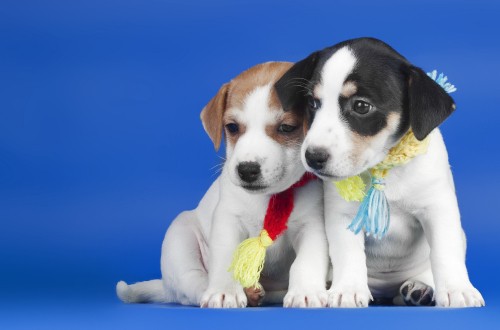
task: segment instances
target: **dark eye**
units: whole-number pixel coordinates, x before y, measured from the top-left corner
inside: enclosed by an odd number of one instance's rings
[[[308,100],[308,104],[311,109],[314,110],[318,110],[321,106],[321,101],[318,99],[311,96],[309,96]]]
[[[353,111],[354,111],[359,114],[363,115],[366,114],[372,110],[373,106],[370,104],[364,101],[360,100],[355,100],[353,106]]]
[[[289,125],[285,124],[281,124],[278,128],[278,132],[285,133],[290,133],[296,130],[297,128],[297,126]]]
[[[239,128],[238,124],[234,123],[230,123],[224,126],[226,127],[226,128],[229,133],[233,134],[238,133],[239,129]]]

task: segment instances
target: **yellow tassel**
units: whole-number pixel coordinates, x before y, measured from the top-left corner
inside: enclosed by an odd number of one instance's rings
[[[264,228],[261,232],[259,237],[255,237],[244,240],[237,248],[234,254],[232,263],[228,271],[232,271],[233,273],[234,279],[241,283],[244,288],[259,288],[259,283],[260,275],[264,266],[266,252],[266,248],[271,245],[272,245],[273,241],[269,236],[267,231]]]
[[[341,197],[347,201],[358,201],[358,202],[362,201],[365,196],[365,184],[360,176],[356,176],[350,177],[340,181],[334,182],[335,185]]]

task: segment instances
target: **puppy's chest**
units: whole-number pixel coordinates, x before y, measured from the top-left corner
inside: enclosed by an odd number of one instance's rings
[[[263,227],[267,209],[267,202],[265,203],[259,203],[260,205],[249,203],[244,211],[241,212],[240,218],[242,227],[248,232],[249,237],[258,236]]]
[[[415,186],[410,182],[406,182],[402,180],[398,180],[400,177],[393,177],[386,180],[386,186],[384,192],[391,207],[400,209],[402,211],[410,211],[413,207],[412,196],[415,192]]]
[[[392,169],[385,180],[386,184],[384,192],[391,207],[398,208],[403,212],[407,212],[413,215],[417,207],[422,207],[422,202],[420,197],[427,184],[427,179],[418,170],[418,166],[409,166],[414,164],[404,166]]]
[[[387,233],[383,238],[379,239],[371,237],[366,237],[365,242],[365,249],[367,256],[367,266],[371,270],[395,271],[406,268],[406,265],[418,263],[424,258],[427,244],[425,238],[421,224],[417,219],[400,207],[398,202],[389,202],[391,209],[391,216],[389,229]]]
[[[407,242],[413,236],[420,233],[420,231],[423,229],[417,219],[403,210],[398,207],[396,203],[390,203],[390,222],[388,231],[384,238],[380,239],[368,239],[368,242],[372,242],[373,245],[379,245],[384,243],[388,243]]]

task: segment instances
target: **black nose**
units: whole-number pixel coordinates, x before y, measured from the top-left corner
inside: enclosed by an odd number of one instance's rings
[[[323,169],[326,163],[330,156],[328,152],[327,152],[323,149],[312,149],[314,150],[307,149],[305,153],[306,162],[311,168],[315,170],[319,170]]]
[[[261,171],[259,163],[255,162],[242,162],[238,165],[237,170],[239,175],[242,180],[248,183],[251,183],[257,180],[261,173]]]

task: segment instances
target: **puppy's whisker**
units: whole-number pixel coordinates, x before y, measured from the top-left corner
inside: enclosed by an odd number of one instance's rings
[[[287,88],[291,86],[294,87],[305,87],[310,88],[311,83],[309,80],[302,78],[295,78],[293,79],[292,79],[285,84],[285,88],[286,86]],[[304,81],[301,81],[302,80]]]
[[[224,165],[224,163],[220,163],[218,164],[217,164],[211,167],[210,170],[217,169],[219,169],[223,167]]]
[[[213,169],[210,170],[214,170],[211,176],[212,177],[214,177],[221,174],[223,169],[223,166],[217,165],[211,168]]]
[[[300,81],[301,80],[308,84],[312,82],[311,81],[305,78],[301,77],[297,77],[290,79],[289,83],[290,82],[292,82],[298,80]]]
[[[309,88],[311,87],[299,85],[293,85],[293,87],[298,87],[300,92],[304,92],[304,95],[311,95],[313,94],[311,89]]]

